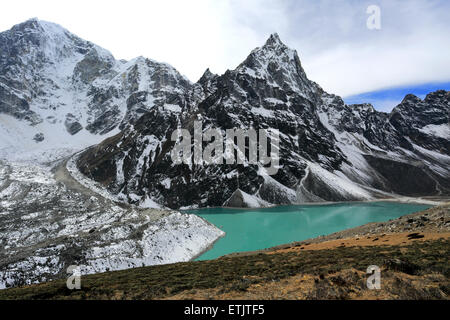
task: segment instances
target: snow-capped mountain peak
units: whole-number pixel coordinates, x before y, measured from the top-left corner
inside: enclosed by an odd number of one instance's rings
[[[51,149],[65,149],[69,152],[97,143],[109,136],[118,133],[120,128],[133,123],[147,111],[155,106],[163,108],[166,103],[172,106],[172,110],[183,108],[186,93],[192,84],[170,65],[141,57],[128,61],[118,60],[107,50],[74,35],[59,25],[33,18],[0,34],[0,135],[5,137],[0,142],[0,154],[15,154],[19,152],[46,153]]]
[[[280,39],[277,33],[271,35],[263,46],[253,50],[244,62],[237,67],[236,71],[242,74],[247,74],[254,78],[261,79],[267,81],[274,86],[282,88],[285,90],[291,90],[301,92],[306,96],[311,96],[312,92],[315,88],[315,84],[309,81],[302,67],[297,51],[289,48]]]
[[[39,58],[46,58],[47,62],[53,63],[77,54],[84,54],[96,46],[89,42],[81,39],[59,25],[34,18],[15,26],[10,30],[5,32],[5,36],[10,40],[9,46],[18,49],[28,49],[30,54],[35,53],[40,57],[30,56],[36,59]],[[31,49],[38,49],[38,51],[34,51]]]

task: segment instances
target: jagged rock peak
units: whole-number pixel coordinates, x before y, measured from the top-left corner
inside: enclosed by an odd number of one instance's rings
[[[402,103],[408,102],[417,103],[423,100],[420,99],[420,98],[413,94],[407,94],[402,101]]]
[[[37,33],[51,37],[59,36],[74,37],[70,32],[61,26],[55,23],[49,22],[42,20],[37,19],[39,18],[32,18],[24,22],[16,25],[12,27],[10,31],[15,32],[26,32]]]
[[[265,44],[265,46],[273,46],[271,47],[280,46],[286,46],[281,40],[278,34],[276,33],[274,33],[270,35]]]
[[[209,70],[211,69],[207,68],[204,73],[203,76],[210,77],[215,75]]]
[[[42,21],[35,17],[36,18],[31,18],[23,22],[13,26],[11,29],[12,30],[17,31],[21,30],[23,31],[27,29],[35,30],[38,29],[42,29],[41,25]]]
[[[313,93],[318,87],[308,79],[305,72],[302,67],[300,60],[296,51],[286,46],[280,39],[278,35],[274,32],[268,39],[264,45],[253,50],[243,63],[242,63],[234,70],[241,74],[246,74],[252,78],[265,79],[271,85],[277,86],[289,91],[294,91],[303,96],[313,97]]]
[[[431,92],[427,94],[424,100],[425,101],[433,101],[437,100],[441,101],[445,101],[448,103],[450,100],[450,92],[445,90],[436,90],[438,91]]]
[[[281,41],[280,36],[276,33],[272,33],[266,41],[264,45],[253,50],[251,54],[256,54],[260,56],[265,59],[272,60],[276,58],[280,58],[282,59],[286,57],[293,62],[298,56],[296,50],[291,49]]]
[[[214,79],[212,78],[217,77],[217,75],[211,72],[209,68],[207,68],[201,77],[198,82],[200,83],[204,83],[208,81],[209,80]]]
[[[13,26],[12,29],[18,29],[31,28],[35,29],[39,27],[39,19],[35,17],[33,18],[31,18],[19,24]]]

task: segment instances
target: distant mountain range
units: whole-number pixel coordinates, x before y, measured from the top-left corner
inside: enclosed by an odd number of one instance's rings
[[[311,202],[361,200],[399,195],[414,196],[450,195],[450,92],[441,90],[430,93],[422,100],[410,94],[389,113],[378,112],[369,104],[346,105],[340,97],[326,92],[318,85],[307,78],[296,51],[283,44],[277,34],[273,34],[262,47],[256,49],[235,69],[216,76],[207,69],[198,82],[192,83],[169,65],[141,57],[128,61],[117,61],[108,51],[81,39],[55,24],[32,19],[0,34],[0,157],[24,157],[30,153],[42,160],[51,160],[64,149],[66,155],[95,144],[78,156],[78,167],[84,175],[100,183],[122,201],[143,206],[157,205],[173,208],[216,206],[257,206]],[[176,128],[185,128],[192,132],[194,120],[202,121],[204,129],[217,128],[223,131],[232,128],[274,128],[280,131],[280,167],[276,175],[268,176],[260,165],[175,165],[170,156],[174,144],[170,136]]]

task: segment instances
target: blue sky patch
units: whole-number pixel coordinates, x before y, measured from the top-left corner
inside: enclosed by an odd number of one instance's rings
[[[393,88],[374,91],[346,97],[342,98],[347,104],[370,103],[379,111],[390,112],[394,107],[400,103],[407,94],[413,94],[423,99],[429,93],[438,90],[450,90],[450,82],[445,82],[441,83],[429,83],[425,84]]]

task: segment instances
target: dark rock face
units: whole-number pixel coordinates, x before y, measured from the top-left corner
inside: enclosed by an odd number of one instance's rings
[[[82,125],[77,121],[74,115],[69,113],[68,115],[67,113],[65,124],[67,131],[72,135],[73,135],[77,133],[81,130],[83,129]]]
[[[438,182],[432,177],[432,173],[427,172],[427,167],[420,164],[411,164],[388,159],[374,157],[370,155],[366,155],[365,157],[369,164],[379,173],[384,177],[384,184],[387,192],[389,190],[394,193],[411,196],[416,196],[433,195],[437,193]]]
[[[239,189],[237,189],[232,195],[223,205],[227,207],[242,208],[249,208],[254,206],[255,205],[261,206],[260,204],[256,203],[252,205],[252,203],[248,203],[246,200],[247,195],[243,193],[243,191]]]
[[[35,135],[33,139],[35,141],[38,143],[44,141],[45,138],[43,134],[41,133],[39,133]]]
[[[358,200],[384,196],[388,194],[419,195],[448,194],[450,181],[448,139],[428,132],[428,128],[444,129],[448,125],[449,93],[444,91],[432,92],[424,101],[409,96],[389,114],[378,112],[369,104],[346,105],[340,97],[326,93],[315,83],[308,79],[301,66],[297,53],[284,45],[277,35],[272,35],[263,47],[255,49],[242,64],[220,76],[212,74],[208,69],[197,83],[188,88],[186,95],[174,98],[181,112],[168,111],[161,105],[147,112],[131,127],[125,127],[122,133],[83,153],[78,162],[79,169],[86,175],[102,183],[113,193],[132,203],[141,204],[148,198],[171,208],[231,205],[248,206],[243,193],[262,203],[285,204],[302,202]],[[225,136],[225,130],[235,128],[274,128],[280,131],[280,168],[274,176],[263,175],[261,166],[247,163],[243,165],[223,165],[174,164],[170,155],[174,145],[170,137],[176,128],[185,128],[194,136],[194,120],[202,122],[203,129],[218,128]],[[127,102],[136,107],[146,98],[146,92],[136,92]],[[203,141],[203,149],[209,144]],[[429,125],[444,127],[425,127]]]
[[[27,120],[34,124],[39,122],[38,116],[33,112],[30,109],[28,101],[15,95],[10,92],[4,87],[0,85],[0,113],[4,113],[18,118]]]
[[[94,48],[89,51],[89,52],[81,61],[76,64],[74,71],[74,78],[79,79],[86,84],[90,83],[98,77],[102,75],[102,73],[107,73],[113,66],[115,62],[112,56],[106,58],[100,57],[98,51]]]

